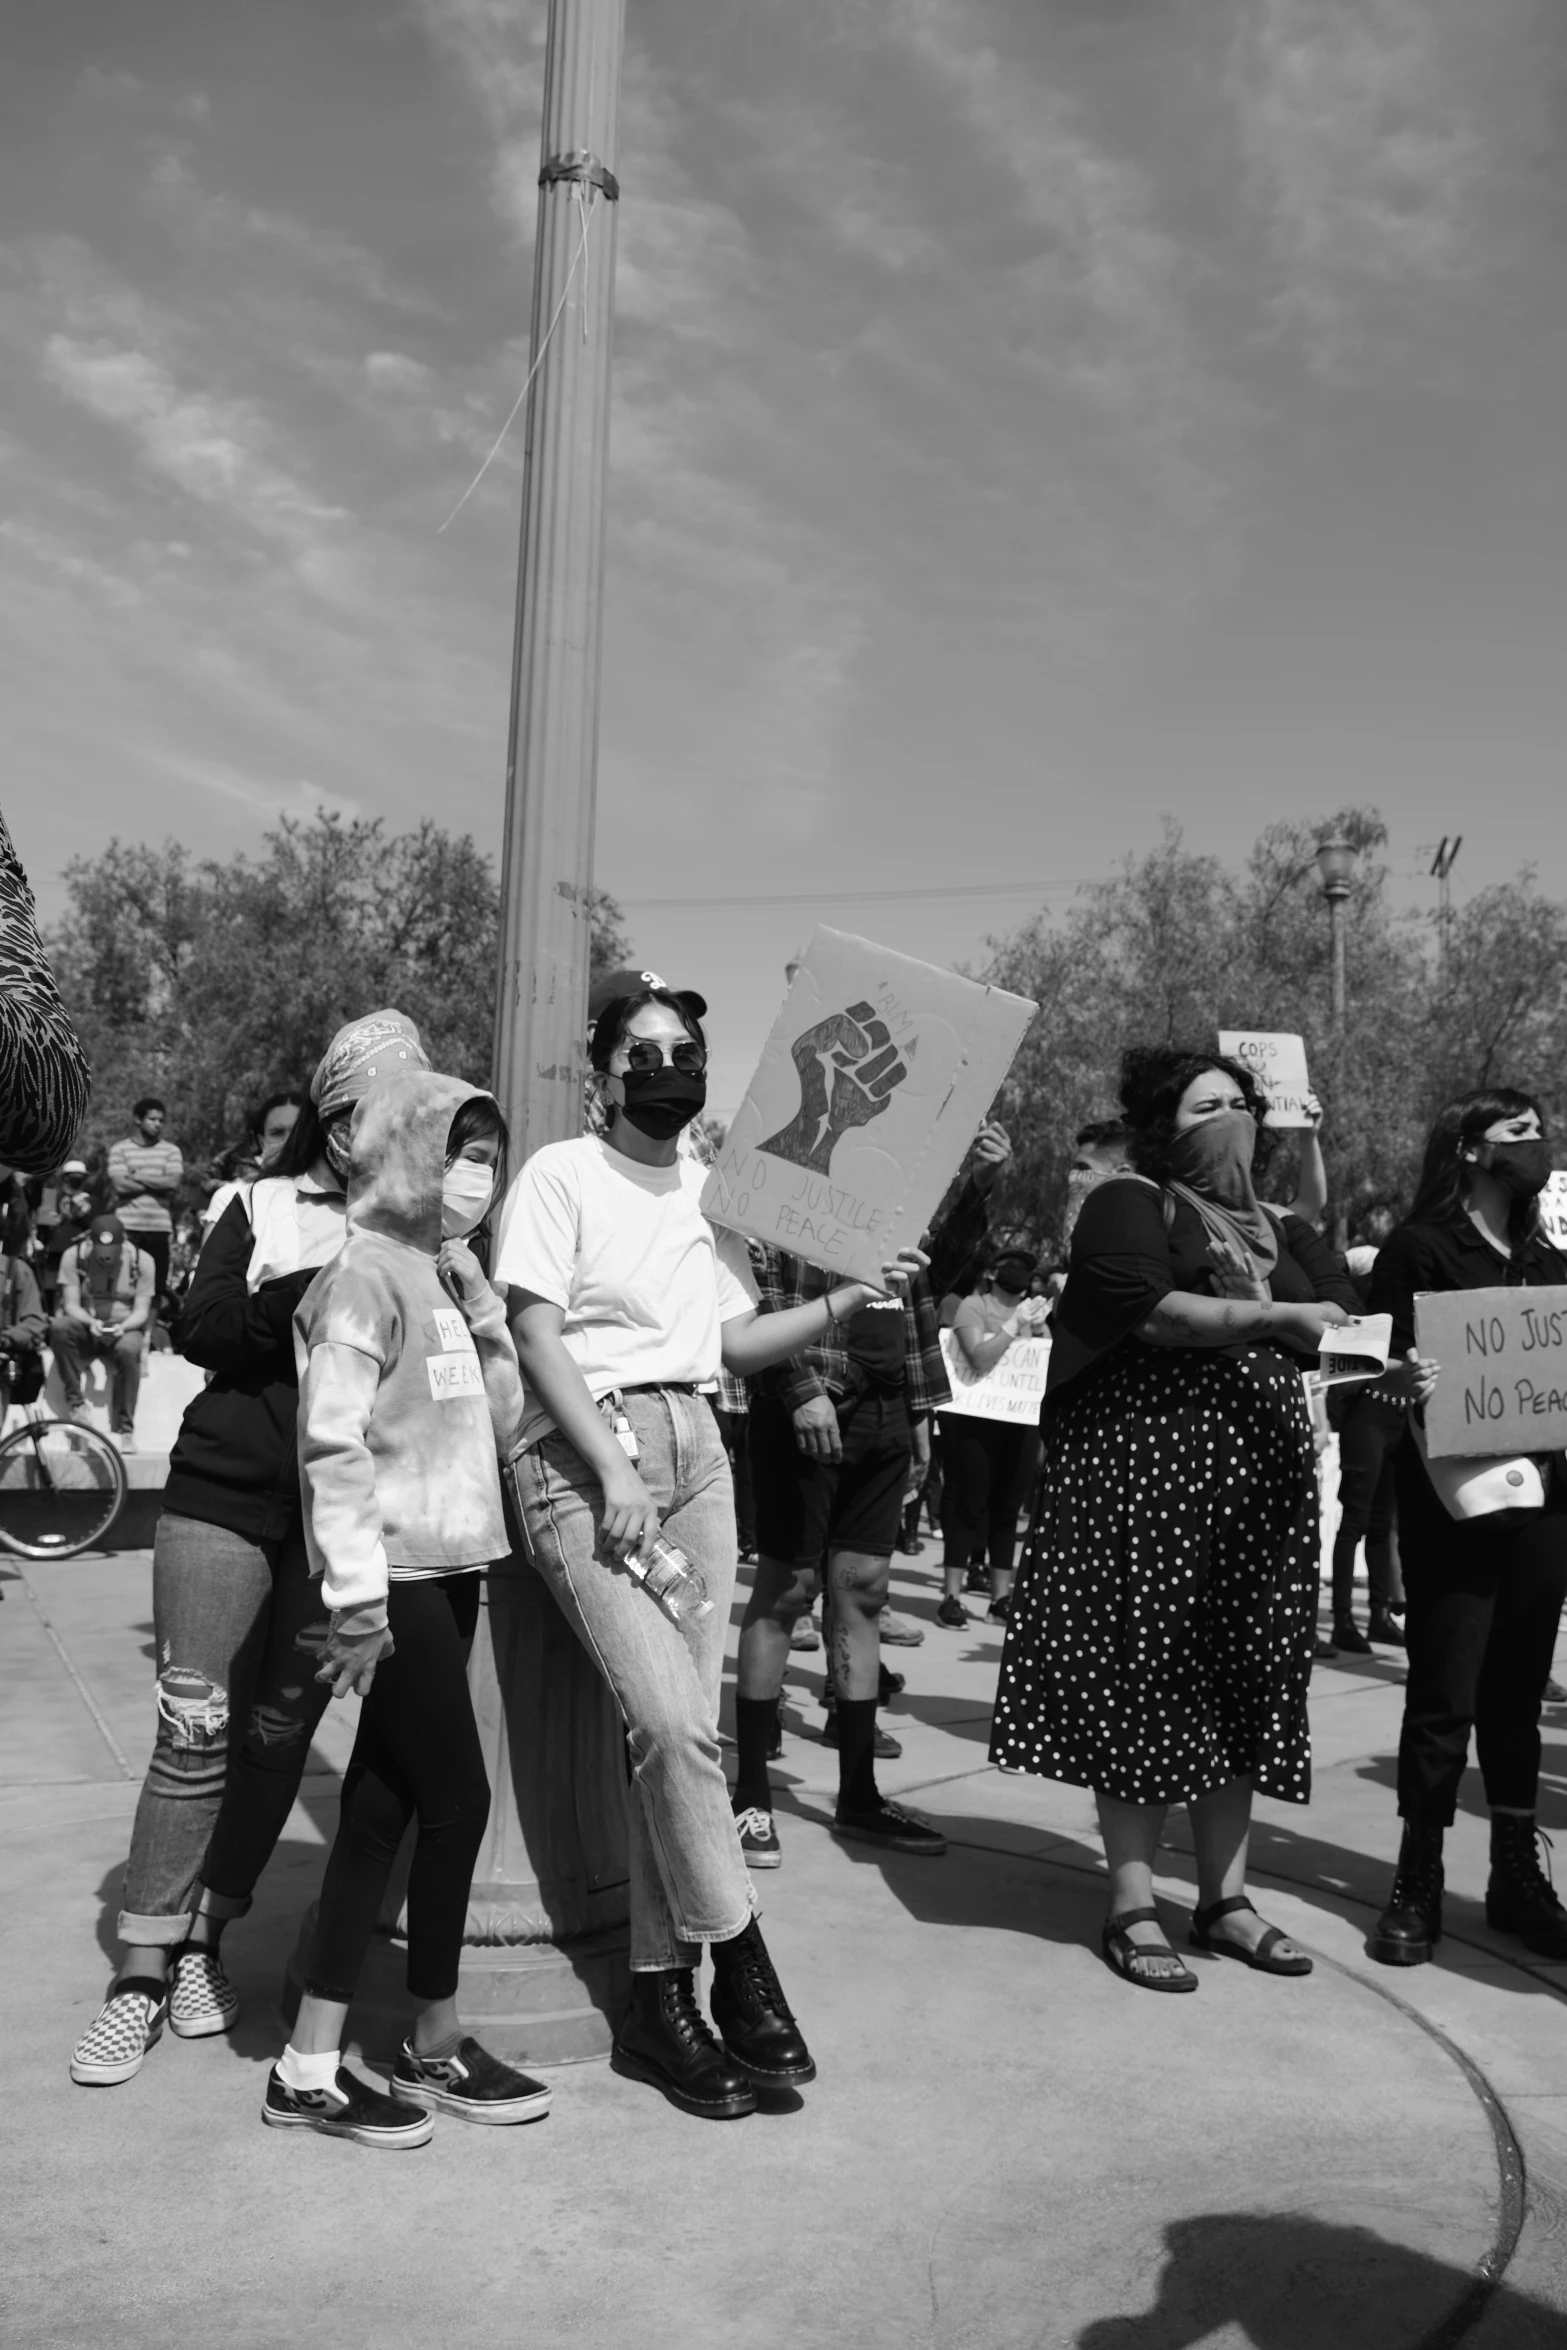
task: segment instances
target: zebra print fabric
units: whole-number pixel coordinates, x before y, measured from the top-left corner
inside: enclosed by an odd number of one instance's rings
[[[48,1173],[67,1156],[85,1117],[91,1090],[91,1071],[43,953],[31,889],[0,812],[0,1163],[26,1173]]]

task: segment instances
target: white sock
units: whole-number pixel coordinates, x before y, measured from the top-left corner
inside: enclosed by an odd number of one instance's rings
[[[289,2043],[277,2064],[278,2077],[284,2086],[297,2091],[333,2089],[341,2062],[341,2051],[335,2050],[319,2054],[302,2054]]]

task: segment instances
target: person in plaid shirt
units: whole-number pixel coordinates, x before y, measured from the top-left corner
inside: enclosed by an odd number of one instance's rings
[[[989,1124],[979,1136],[973,1167],[951,1210],[928,1237],[929,1265],[904,1296],[873,1299],[818,1343],[753,1379],[750,1445],[760,1563],[740,1635],[736,1707],[738,1775],[731,1799],[750,1868],[781,1864],[767,1769],[793,1628],[809,1611],[825,1575],[830,1588],[829,1681],[836,1698],[840,1776],[834,1831],[841,1837],[934,1857],[946,1851],[945,1840],[929,1823],[881,1797],[873,1767],[879,1668],[878,1630],[911,1462],[913,1421],[934,1412],[951,1394],[941,1353],[937,1299],[956,1268],[974,1254],[988,1229],[987,1191],[1011,1150],[1004,1129]],[[837,1277],[770,1247],[759,1267],[762,1312],[784,1312],[822,1297],[837,1285]]]

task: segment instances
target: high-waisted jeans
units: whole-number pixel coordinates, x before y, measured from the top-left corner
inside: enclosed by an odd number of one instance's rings
[[[696,1966],[704,1943],[729,1939],[744,1929],[755,1906],[721,1761],[717,1722],[722,1664],[736,1573],[736,1537],[730,1470],[712,1409],[703,1395],[661,1388],[627,1393],[624,1406],[639,1443],[638,1473],[659,1506],[665,1534],[704,1575],[713,1610],[696,1625],[676,1625],[621,1564],[607,1560],[600,1546],[603,1488],[572,1444],[554,1432],[516,1461],[516,1484],[530,1550],[543,1577],[612,1691],[625,1719],[633,1782],[630,1840],[631,1966],[640,1972]]]
[[[177,1946],[190,1930],[199,1885],[205,1887],[216,1915],[242,1915],[292,1809],[329,1689],[315,1680],[328,1627],[319,1581],[311,1579],[302,1537],[260,1544],[226,1528],[165,1511],[159,1520],[154,1548],[153,1600],[157,1671],[157,1722],[154,1749],[135,1816],[118,1928],[122,1941],[139,1947]],[[230,1735],[235,1719],[245,1726],[236,1745]]]

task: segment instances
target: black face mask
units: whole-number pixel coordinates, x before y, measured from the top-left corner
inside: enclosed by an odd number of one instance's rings
[[[1526,1200],[1536,1197],[1544,1187],[1552,1172],[1550,1147],[1543,1138],[1490,1145],[1490,1158],[1486,1168],[1513,1198]]]
[[[675,1135],[705,1108],[707,1089],[705,1075],[688,1076],[667,1065],[651,1072],[626,1071],[620,1078],[624,1096],[624,1114],[630,1123],[651,1139],[666,1140]]]

